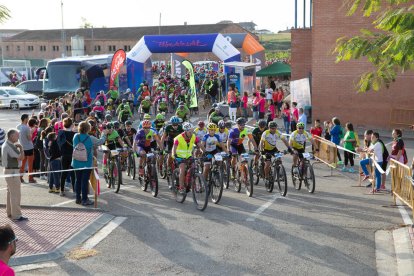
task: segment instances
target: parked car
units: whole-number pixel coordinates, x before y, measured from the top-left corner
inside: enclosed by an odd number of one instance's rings
[[[13,109],[26,108],[37,108],[40,102],[39,97],[35,95],[27,93],[20,89],[15,87],[0,87],[0,107],[4,107]]]
[[[28,93],[30,93],[36,95],[42,95],[43,91],[43,80],[28,80],[18,84],[16,87]]]

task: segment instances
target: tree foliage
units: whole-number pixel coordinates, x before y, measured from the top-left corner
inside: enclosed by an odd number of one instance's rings
[[[337,62],[364,57],[374,65],[374,69],[363,74],[360,79],[358,85],[358,92],[365,92],[371,90],[377,91],[382,87],[388,88],[395,79],[397,74],[414,68],[414,0],[348,0],[348,16],[354,15],[357,12],[361,11],[364,17],[373,17],[373,30],[361,29],[359,35],[352,37],[342,37],[337,40],[335,51]]]
[[[0,5],[0,23],[3,23],[12,16],[10,16],[10,11],[6,6],[2,5]]]

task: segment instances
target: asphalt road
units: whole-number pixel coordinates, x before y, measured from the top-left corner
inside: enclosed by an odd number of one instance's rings
[[[270,194],[263,188],[263,182],[254,187],[254,195],[250,199],[243,193],[236,193],[230,189],[225,191],[219,205],[210,203],[204,212],[196,211],[190,196],[182,205],[175,202],[164,180],[160,180],[160,190],[158,198],[153,198],[150,193],[141,191],[136,182],[124,178],[126,183],[118,195],[103,187],[98,207],[113,215],[128,218],[106,238],[95,247],[98,255],[76,261],[65,258],[56,261],[57,266],[24,272],[20,275],[161,275],[181,274],[188,275],[376,275],[375,248],[374,235],[376,230],[391,228],[402,223],[399,211],[391,206],[392,200],[390,194],[368,195],[366,188],[351,187],[357,184],[356,175],[335,173],[330,177],[330,170],[321,164],[315,164],[316,181],[316,192],[310,195],[306,190],[294,191],[290,176],[288,195],[284,198],[274,193]],[[71,193],[64,198],[48,193],[45,182],[33,185],[23,184],[22,204],[50,206],[58,204],[63,207],[76,207]],[[7,128],[17,125],[18,112],[0,111],[0,126]],[[0,204],[5,202],[5,183],[0,178]],[[283,161],[288,171],[291,165],[291,157],[286,157]],[[413,146],[411,141],[407,145],[409,156],[412,156]]]

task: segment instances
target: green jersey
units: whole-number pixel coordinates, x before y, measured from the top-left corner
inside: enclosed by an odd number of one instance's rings
[[[116,90],[109,90],[108,92],[110,96],[111,99],[115,100],[119,98],[119,92]]]
[[[178,135],[183,132],[183,129],[181,125],[177,125],[179,126],[175,129],[174,128],[172,125],[168,125],[165,129],[165,132],[167,136],[169,141],[173,141],[174,138]]]

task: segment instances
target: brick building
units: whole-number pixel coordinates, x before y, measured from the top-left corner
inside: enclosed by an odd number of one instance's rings
[[[143,35],[158,35],[160,33],[164,35],[171,34],[192,34],[215,33],[244,33],[248,32],[238,24],[232,23],[224,24],[187,25],[165,26],[157,27],[159,26],[143,27],[96,28],[65,29],[66,41],[65,46],[66,56],[71,56],[71,37],[78,36],[84,38],[84,55],[94,55],[112,53],[119,49],[123,49],[128,52],[139,40]],[[2,46],[4,59],[42,59],[45,61],[56,58],[61,57],[63,52],[62,35],[60,29],[53,30],[27,30],[10,37],[3,39]],[[208,59],[217,61],[217,57],[211,53],[195,53],[189,55],[188,58],[194,61]],[[151,60],[162,60],[167,61],[171,58],[169,54],[154,54]],[[256,35],[252,34],[256,39]]]
[[[386,128],[399,127],[406,128],[409,123],[414,123],[414,107],[410,100],[414,81],[414,72],[408,72],[399,76],[389,89],[383,89],[377,92],[357,93],[356,85],[361,74],[373,68],[365,59],[353,60],[347,62],[335,63],[335,57],[332,53],[337,39],[343,36],[352,36],[358,34],[361,28],[369,28],[373,18],[365,18],[357,14],[350,17],[346,16],[346,10],[342,5],[342,1],[322,0],[313,0],[313,25],[311,29],[292,29],[292,80],[300,79],[311,76],[312,104],[313,119],[328,120],[335,116],[339,117],[342,123],[352,122],[355,127],[364,129],[368,127]]]

